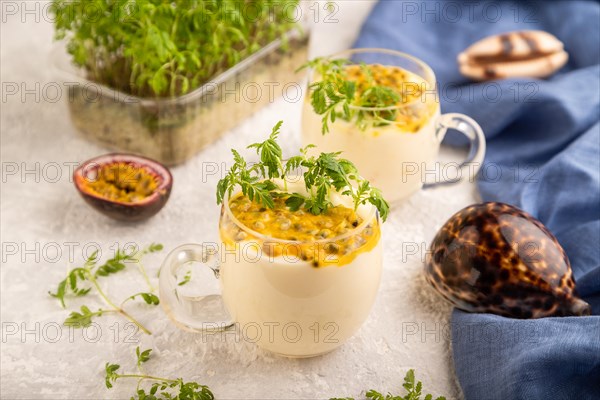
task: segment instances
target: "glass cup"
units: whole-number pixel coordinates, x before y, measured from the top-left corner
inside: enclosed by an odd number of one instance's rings
[[[384,49],[353,49],[336,54],[330,59],[346,59],[348,71],[363,64],[369,66],[398,67],[414,79],[385,85],[389,87],[396,85],[398,92],[412,100],[383,108],[350,106],[353,112],[362,111],[369,115],[395,115],[394,121],[390,123],[375,120],[370,125],[368,118],[360,121],[356,119],[346,120],[339,118],[329,124],[329,132],[322,134],[322,115],[316,114],[310,102],[310,85],[318,79],[313,70],[309,75],[309,90],[303,105],[302,130],[303,145],[313,144],[317,146],[313,151],[324,152],[342,151],[344,157],[353,161],[364,177],[381,190],[388,203],[403,199],[423,188],[431,188],[439,185],[457,183],[467,179],[474,179],[479,170],[485,154],[485,137],[479,125],[466,115],[454,113],[441,115],[435,75],[430,67],[422,61],[405,53]],[[441,143],[449,129],[453,129],[465,135],[470,144],[470,150],[466,160],[460,163],[440,165],[437,160]]]
[[[371,205],[360,206],[357,212],[362,218],[362,223],[333,238],[313,241],[284,240],[263,235],[246,226],[236,218],[227,199],[222,206],[219,228],[221,244],[186,244],[175,249],[166,258],[160,270],[160,289],[161,303],[170,319],[178,326],[185,330],[212,334],[235,326],[244,338],[271,352],[290,357],[311,357],[331,351],[342,344],[357,331],[366,319],[373,304],[379,287],[382,268],[382,251],[380,221],[376,208]],[[206,289],[217,281],[219,285],[211,291]]]

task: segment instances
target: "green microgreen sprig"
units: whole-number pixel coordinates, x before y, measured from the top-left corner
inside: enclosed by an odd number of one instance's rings
[[[136,351],[138,373],[118,373],[120,366],[119,364],[106,363],[105,368],[105,384],[108,389],[112,388],[115,381],[122,379],[137,379],[138,382],[135,394],[131,399],[148,400],[157,400],[161,399],[168,400],[213,400],[214,396],[208,387],[194,382],[184,382],[181,378],[177,379],[172,379],[149,375],[143,372],[141,366],[151,358],[151,349],[142,351],[137,346]],[[144,389],[141,385],[146,381],[152,381],[151,387]]]
[[[401,99],[401,95],[395,90],[389,87],[376,84],[367,65],[361,63],[361,67],[367,78],[366,89],[358,91],[356,82],[346,78],[345,67],[353,62],[346,59],[331,59],[319,57],[312,60],[302,66],[299,70],[309,68],[313,69],[318,80],[312,82],[309,86],[311,104],[315,113],[322,116],[322,134],[329,133],[329,123],[333,123],[339,118],[348,121],[352,121],[363,130],[371,124],[375,126],[386,125],[396,120],[397,111],[393,109],[384,109],[396,106]]]
[[[232,149],[234,163],[224,178],[217,183],[217,203],[221,204],[227,196],[231,196],[236,188],[241,188],[242,194],[270,209],[274,207],[274,197],[287,195],[286,205],[293,211],[303,208],[316,215],[326,212],[332,205],[330,198],[333,191],[352,197],[355,211],[361,204],[370,203],[378,209],[382,220],[386,221],[389,211],[389,206],[378,189],[371,186],[369,182],[360,176],[357,169],[351,161],[340,157],[341,152],[323,153],[317,156],[311,156],[307,152],[315,146],[310,145],[300,150],[300,155],[292,157],[284,162],[281,148],[277,141],[282,123],[280,120],[273,129],[268,139],[261,143],[251,144],[248,148],[256,149],[261,161],[250,165],[237,151]],[[300,168],[303,174],[305,187],[308,195],[297,193],[287,193],[287,175]],[[282,189],[273,181],[276,177],[284,182]]]
[[[159,298],[151,292],[140,292],[128,297],[118,306],[106,293],[99,284],[98,280],[125,270],[128,263],[137,263],[147,280],[147,275],[139,260],[143,255],[163,250],[163,245],[154,243],[140,251],[130,253],[118,248],[114,256],[98,266],[98,252],[96,251],[87,258],[83,266],[75,268],[69,271],[66,278],[59,283],[55,293],[49,292],[51,296],[58,299],[62,307],[66,308],[65,298],[70,297],[82,297],[88,295],[93,288],[99,296],[109,308],[105,309],[100,308],[93,312],[87,305],[82,305],[79,311],[72,311],[64,322],[65,325],[80,328],[89,326],[92,322],[94,317],[99,317],[106,314],[117,314],[121,315],[135,324],[145,333],[152,334],[149,330],[123,308],[125,303],[139,297],[148,305],[159,305]]]
[[[407,373],[404,379],[403,387],[406,391],[405,396],[397,395],[393,395],[389,393],[385,395],[375,390],[370,390],[366,392],[366,398],[370,400],[420,400],[422,395],[422,382],[416,381],[414,369],[410,369]],[[345,398],[333,398],[329,400],[355,400],[349,396]],[[424,400],[433,400],[433,395],[427,393],[423,399]],[[446,400],[444,396],[440,396],[435,399],[438,400]]]

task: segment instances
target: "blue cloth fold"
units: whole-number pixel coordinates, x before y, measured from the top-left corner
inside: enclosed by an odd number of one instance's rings
[[[466,398],[475,400],[498,399],[600,399],[600,242],[600,3],[593,1],[513,2],[471,1],[379,1],[365,23],[354,47],[382,47],[407,52],[427,62],[435,72],[439,82],[442,112],[459,112],[467,114],[480,123],[488,139],[488,150],[478,183],[482,198],[487,201],[502,201],[524,209],[542,221],[556,236],[570,258],[579,293],[592,307],[593,315],[589,317],[547,318],[535,320],[517,320],[489,314],[470,314],[455,309],[452,318],[452,340],[455,369]],[[498,80],[490,83],[473,83],[459,74],[456,55],[474,42],[486,36],[514,30],[545,30],[555,35],[563,42],[570,57],[566,66],[547,80],[523,79]],[[451,136],[447,139],[450,144],[459,144],[461,140]]]

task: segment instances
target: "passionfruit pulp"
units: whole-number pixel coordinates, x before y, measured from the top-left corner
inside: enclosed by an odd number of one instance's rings
[[[81,164],[74,172],[73,178],[76,188],[85,201],[95,209],[105,215],[114,219],[131,222],[144,220],[153,216],[163,208],[169,198],[172,186],[173,178],[168,168],[156,161],[141,156],[130,154],[111,153],[90,159]]]

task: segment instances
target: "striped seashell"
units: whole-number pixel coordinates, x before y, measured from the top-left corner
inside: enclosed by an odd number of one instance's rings
[[[478,81],[497,79],[522,77],[539,78],[548,77],[562,67],[568,61],[568,55],[564,48],[563,43],[549,33],[542,31],[516,31],[488,37],[476,42],[458,55],[457,59],[461,73],[465,76]]]

